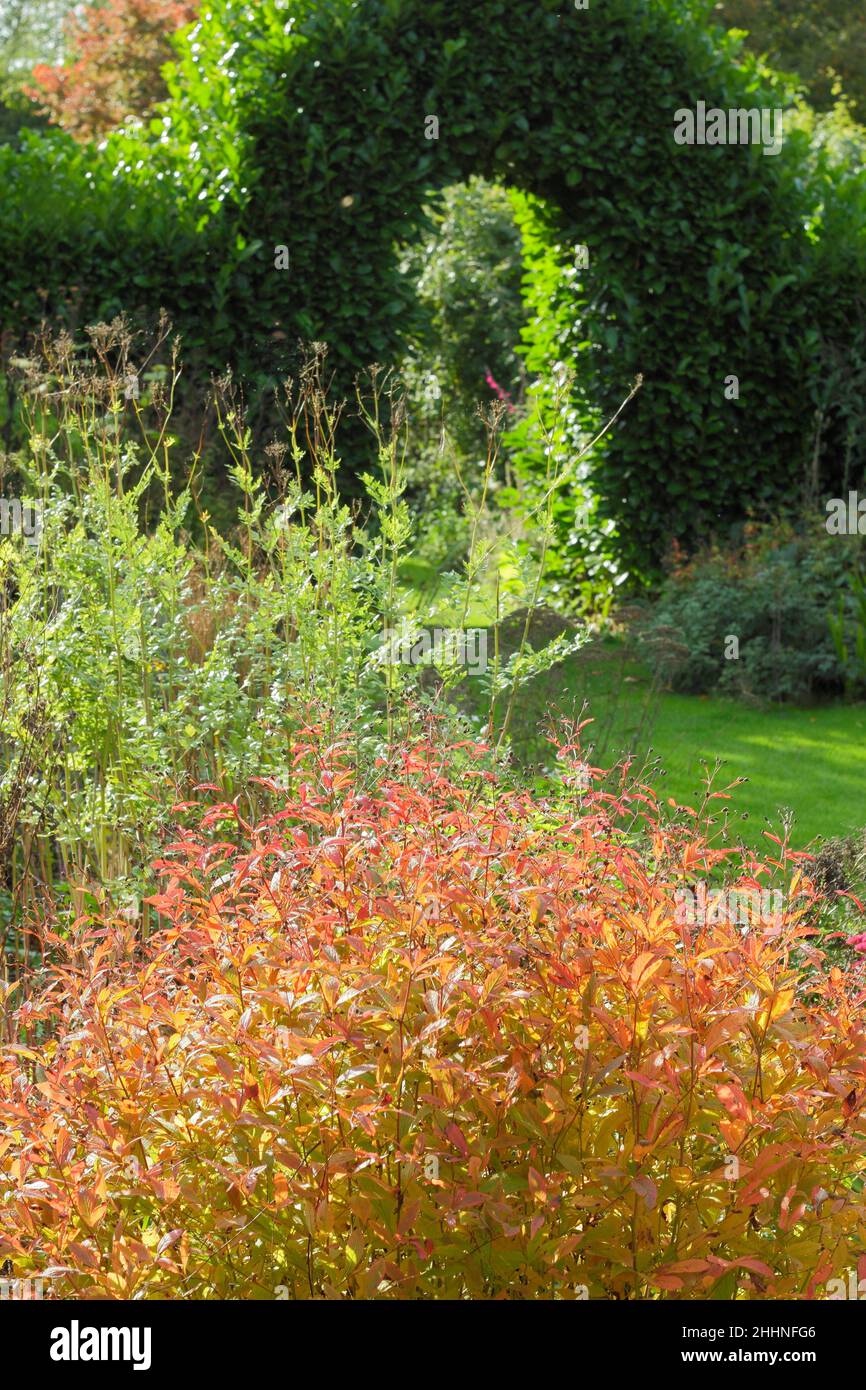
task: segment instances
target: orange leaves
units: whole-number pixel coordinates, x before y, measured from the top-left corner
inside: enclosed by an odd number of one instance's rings
[[[17,1266],[56,1265],[59,1293],[109,1297],[238,1297],[285,1285],[294,1297],[543,1297],[565,1281],[603,1299],[630,1289],[640,1297],[705,1296],[711,1289],[802,1297],[825,1240],[847,1256],[859,1226],[858,1178],[866,1175],[860,1105],[866,1089],[862,999],[855,982],[810,956],[808,990],[798,987],[802,926],[795,914],[775,913],[771,932],[741,928],[722,913],[682,926],[674,894],[684,867],[717,864],[691,819],[686,831],[654,826],[651,844],[631,838],[629,793],[578,821],[505,791],[450,786],[420,753],[407,758],[406,782],[356,793],[339,749],[320,779],[298,767],[296,796],[253,832],[233,818],[237,846],[218,841],[225,805],[177,838],[161,860],[165,892],[152,895],[168,927],[130,953],[111,923],[83,924],[46,974],[45,991],[16,1016],[16,1044],[0,1057],[0,1250],[14,1250]],[[52,1047],[34,1043],[34,1018],[54,1020]]]
[[[780,1230],[786,1232],[799,1222],[807,1210],[807,1203],[805,1199],[798,1201],[793,1200],[797,1191],[796,1185],[792,1185],[786,1191],[780,1204],[779,1223]]]
[[[726,1083],[716,1087],[716,1094],[729,1115],[751,1124],[753,1119],[752,1108],[741,1087],[735,1083]]]
[[[187,1233],[181,1228],[176,1228],[165,1233],[160,1239],[156,1248],[156,1258],[164,1257],[168,1251],[174,1249],[179,1261],[181,1272],[186,1272],[189,1260],[189,1241]]]
[[[772,993],[756,1016],[757,1025],[763,1032],[773,1023],[788,1013],[794,1002],[796,992],[792,989],[784,989]]]
[[[652,1275],[651,1282],[664,1290],[677,1293],[692,1284],[698,1283],[709,1287],[731,1271],[746,1270],[765,1279],[773,1279],[774,1271],[764,1262],[754,1257],[744,1256],[732,1261],[710,1256],[704,1259],[687,1259],[667,1265]]]
[[[148,1184],[162,1205],[167,1206],[177,1201],[181,1191],[179,1183],[172,1177],[161,1178],[148,1175]]]
[[[699,842],[693,842],[686,845],[683,851],[682,858],[682,867],[687,872],[693,872],[697,866],[702,865],[705,861],[707,857],[707,847]]]
[[[631,967],[628,977],[629,988],[636,996],[640,995],[650,984],[655,976],[666,967],[667,963],[664,957],[660,956],[653,952],[647,951],[638,955]]]
[[[704,1036],[702,1045],[706,1056],[711,1057],[723,1044],[728,1042],[740,1032],[745,1026],[747,1015],[744,1010],[736,1010],[731,1013],[715,1019],[712,1023]]]
[[[79,1242],[72,1241],[66,1246],[68,1255],[72,1256],[78,1265],[86,1271],[98,1269],[100,1264],[99,1256],[95,1250]]]
[[[501,965],[492,971],[486,978],[482,987],[480,995],[480,1003],[485,1003],[509,977],[510,972],[509,967],[505,965]]]
[[[843,1099],[842,1106],[843,1115],[846,1120],[850,1119],[857,1113],[859,1106],[858,1097],[856,1089],[852,1089],[850,1093]]]
[[[109,1204],[104,1198],[107,1193],[103,1182],[101,1195],[98,1189],[85,1189],[78,1191],[76,1199],[76,1209],[85,1225],[91,1228],[98,1226],[105,1216],[109,1208]]]

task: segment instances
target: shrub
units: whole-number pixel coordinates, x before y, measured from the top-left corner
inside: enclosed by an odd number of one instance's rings
[[[860,977],[829,969],[809,939],[810,884],[784,848],[760,862],[709,849],[690,813],[665,824],[649,789],[620,780],[615,794],[592,788],[574,747],[564,746],[561,802],[542,802],[497,788],[475,748],[462,748],[463,772],[445,777],[442,751],[428,740],[403,750],[371,793],[355,785],[348,748],[331,745],[323,728],[300,745],[288,790],[269,780],[279,808],[255,827],[244,819],[242,798],[180,808],[182,827],[160,863],[162,930],[141,943],[123,921],[83,919],[51,941],[58,958],[9,1022],[17,1035],[0,1060],[0,1250],[18,1275],[50,1274],[58,1297],[373,1297],[813,1297],[862,1250],[863,1096],[866,1050]],[[774,880],[786,886],[785,906],[762,931],[713,916],[712,925],[678,926],[676,890],[720,864],[745,889]],[[649,835],[642,849],[626,832],[641,812]]]
[[[78,893],[94,885],[120,902],[139,889],[135,881],[156,851],[167,807],[191,781],[218,781],[229,796],[246,784],[251,766],[266,776],[285,768],[308,703],[327,689],[335,736],[351,728],[358,765],[367,768],[413,725],[419,703],[449,711],[455,741],[467,730],[463,715],[425,686],[423,637],[414,664],[384,643],[384,633],[436,629],[485,628],[475,662],[437,653],[449,689],[472,674],[484,692],[475,716],[504,744],[519,689],[563,652],[564,644],[497,655],[496,631],[510,606],[537,603],[538,567],[513,565],[495,606],[484,604],[493,565],[486,509],[496,450],[492,446],[481,476],[464,484],[464,547],[431,600],[400,585],[400,568],[422,526],[406,506],[406,422],[387,425],[382,381],[359,384],[359,410],[371,428],[365,506],[348,507],[335,482],[342,406],[326,393],[326,348],[317,344],[280,402],[286,417],[284,435],[255,456],[240,393],[229,379],[218,382],[213,404],[231,468],[218,527],[201,498],[197,459],[187,459],[172,430],[179,359],[159,363],[161,342],[143,343],[120,321],[91,328],[86,348],[64,334],[18,364],[28,441],[13,484],[14,500],[39,509],[40,525],[30,544],[8,524],[14,503],[5,481],[0,566],[0,890],[12,880],[19,908],[33,879]],[[6,901],[0,896],[0,944],[6,927]]]
[[[229,481],[234,495],[230,525],[220,532],[195,502],[196,464],[185,461],[182,477],[174,455],[170,403],[179,367],[150,374],[122,322],[92,330],[89,355],[65,338],[47,345],[45,358],[24,363],[30,439],[19,485],[42,511],[37,545],[14,535],[0,537],[0,648],[6,704],[0,740],[0,806],[27,747],[34,763],[16,806],[18,828],[39,844],[43,879],[124,894],[157,848],[168,805],[190,781],[217,779],[231,795],[252,766],[269,775],[285,767],[305,704],[327,684],[339,727],[354,729],[359,759],[374,760],[399,685],[409,684],[410,668],[389,671],[371,659],[381,639],[390,576],[382,544],[352,520],[334,485],[334,459],[324,439],[335,419],[320,390],[321,357],[313,359],[288,408],[294,414],[288,441],[272,448],[268,477],[254,477],[241,405],[228,382],[221,386],[216,404],[234,460]],[[399,497],[380,487],[382,508],[399,507]],[[380,437],[381,460],[389,460],[395,441]],[[11,867],[26,873],[26,861],[13,846]],[[138,397],[126,399],[129,380],[137,381]],[[30,717],[38,698],[41,718]]]
[[[117,127],[131,116],[143,117],[151,114],[156,103],[168,96],[160,69],[175,56],[170,37],[172,31],[192,22],[198,9],[198,0],[110,0],[106,3],[72,12],[66,23],[66,46],[71,60],[56,67],[42,63],[33,70],[33,86],[26,91],[61,126],[79,139],[90,140]]]
[[[478,405],[496,399],[496,386],[510,397],[520,396],[520,362],[516,350],[523,324],[521,240],[508,193],[477,178],[445,190],[433,233],[421,244],[407,247],[400,269],[414,281],[426,321],[424,333],[413,346],[411,361],[417,381],[417,407],[424,408],[438,437],[444,412],[449,430],[464,453],[482,455],[485,448],[485,432],[476,415]]]
[[[796,529],[790,524],[746,528],[744,541],[726,551],[717,546],[701,552],[690,561],[676,560],[656,603],[639,628],[641,646],[656,666],[660,661],[673,688],[690,693],[725,692],[746,698],[801,702],[858,690],[848,662],[843,662],[833,637],[832,624],[841,620],[845,633],[852,629],[856,616],[854,596],[846,582],[862,563],[863,546],[861,538],[828,536],[819,516]],[[728,639],[736,636],[739,654],[732,657]]]

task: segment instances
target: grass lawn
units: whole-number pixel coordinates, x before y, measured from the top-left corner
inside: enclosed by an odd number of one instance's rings
[[[694,807],[702,801],[707,770],[722,763],[712,785],[720,791],[740,776],[749,780],[733,789],[727,820],[736,838],[757,846],[766,827],[779,834],[783,812],[793,812],[792,844],[804,848],[817,837],[837,836],[866,827],[866,705],[831,705],[808,708],[775,707],[755,708],[731,699],[652,692],[647,669],[629,659],[620,644],[610,641],[593,644],[534,682],[518,700],[513,726],[514,753],[522,762],[548,762],[541,728],[547,710],[577,715],[584,702],[598,732],[597,762],[604,767],[632,747],[638,758],[650,757],[666,775],[648,768],[647,779],[658,791]]]
[[[774,709],[756,712],[728,700],[667,694],[661,698],[651,740],[666,771],[667,794],[693,805],[701,789],[705,763],[722,762],[717,788],[740,776],[750,779],[733,790],[732,809],[750,821],[750,831],[742,824],[738,834],[756,844],[767,826],[777,834],[783,811],[793,811],[792,843],[803,848],[816,837],[837,836],[866,826],[866,706],[837,706],[819,709]]]
[[[601,767],[613,765],[626,751],[651,762],[646,778],[658,793],[695,807],[704,799],[707,773],[720,764],[712,789],[723,790],[738,778],[749,779],[732,790],[726,813],[732,837],[758,847],[765,829],[780,835],[783,815],[790,813],[792,845],[803,849],[816,839],[845,835],[866,827],[866,705],[831,704],[806,708],[750,705],[734,699],[653,691],[649,670],[631,655],[625,643],[610,637],[593,642],[520,690],[511,727],[513,751],[517,761],[542,772],[553,760],[544,730],[548,714],[576,718],[584,707],[594,723],[587,736],[598,739],[594,761]],[[431,599],[442,603],[437,618],[444,626],[461,622],[460,604],[444,602],[442,576],[420,563],[403,574],[408,610],[423,597],[428,613]],[[490,592],[475,595],[467,616],[467,625],[489,626],[494,621]],[[477,707],[477,683],[469,679],[462,684],[461,701]]]

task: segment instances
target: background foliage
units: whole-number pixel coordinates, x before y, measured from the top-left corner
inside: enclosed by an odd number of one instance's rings
[[[831,626],[837,620],[852,652],[857,644],[858,608],[849,584],[864,567],[864,538],[828,536],[824,517],[815,515],[810,533],[801,534],[780,522],[765,528],[751,527],[736,544],[702,553],[674,565],[641,632],[642,645],[652,663],[659,662],[672,688],[695,694],[718,690],[752,700],[774,700],[805,703],[862,689],[862,674],[840,656]],[[737,636],[737,656],[728,651],[728,637]]]
[[[715,13],[727,27],[748,30],[747,46],[760,55],[766,55],[773,64],[802,78],[811,104],[822,110],[832,107],[839,82],[854,106],[859,119],[866,117],[866,14],[861,6],[848,0],[720,0],[715,6]]]
[[[167,93],[160,69],[173,55],[171,33],[193,20],[198,9],[198,0],[110,0],[105,4],[75,10],[67,17],[64,36],[67,61],[55,66],[42,62],[35,66],[32,85],[26,89],[55,122],[79,138],[88,139],[121,125],[130,115],[146,116]]]
[[[328,338],[344,382],[366,361],[397,362],[420,320],[412,282],[399,274],[400,247],[423,234],[431,196],[475,174],[524,189],[553,221],[561,268],[558,309],[530,322],[529,346],[539,364],[566,355],[576,363],[574,415],[565,432],[608,418],[641,371],[646,384],[600,454],[590,483],[600,516],[614,527],[616,549],[630,567],[646,568],[671,537],[698,534],[751,506],[764,511],[800,487],[831,358],[848,362],[861,349],[865,195],[861,176],[812,146],[805,128],[790,129],[782,155],[767,159],[756,148],[682,148],[672,142],[673,111],[700,99],[726,106],[782,104],[786,93],[729,41],[708,39],[702,7],[679,0],[604,0],[588,12],[560,13],[552,1],[514,10],[495,0],[467,9],[450,1],[279,6],[216,0],[181,48],[165,112],[140,131],[110,137],[101,153],[83,154],[58,137],[5,156],[0,244],[9,277],[2,305],[5,324],[19,333],[41,313],[89,320],[113,310],[132,279],[139,311],[166,305],[181,332],[211,365],[233,360],[251,383],[266,386],[292,365],[295,337]],[[838,473],[838,421],[829,409],[816,455],[822,482]],[[567,276],[577,242],[590,249],[589,272]],[[731,371],[742,379],[739,402],[724,400],[724,380]],[[290,270],[274,269],[276,245],[290,248]],[[438,141],[424,138],[429,115],[441,121]]]

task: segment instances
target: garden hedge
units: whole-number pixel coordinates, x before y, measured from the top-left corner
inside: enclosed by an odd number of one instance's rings
[[[805,131],[788,129],[781,153],[768,158],[760,146],[687,146],[673,140],[677,109],[781,107],[786,96],[775,80],[706,21],[708,5],[687,0],[595,0],[585,9],[545,0],[515,7],[504,0],[308,0],[214,1],[182,41],[166,108],[156,119],[84,151],[63,137],[29,137],[22,151],[1,151],[0,251],[6,272],[0,323],[17,336],[44,315],[87,322],[115,311],[169,311],[197,362],[220,369],[228,361],[259,388],[289,368],[298,336],[328,341],[341,383],[370,361],[395,362],[416,318],[412,285],[398,270],[398,245],[419,237],[436,191],[476,173],[522,190],[542,208],[551,239],[541,260],[530,260],[529,293],[539,310],[530,329],[530,364],[540,368],[563,356],[578,367],[570,429],[607,419],[640,371],[645,385],[594,460],[591,483],[601,514],[616,522],[619,551],[631,566],[646,566],[673,535],[685,541],[753,509],[766,514],[798,489],[811,454],[816,409],[825,406],[817,476],[835,487],[840,427],[824,363],[849,363],[862,341],[864,182],[814,154]],[[578,244],[588,247],[589,268],[563,275]],[[551,254],[557,281],[539,307],[538,282],[550,278]],[[725,399],[726,378],[739,378],[739,399]]]

